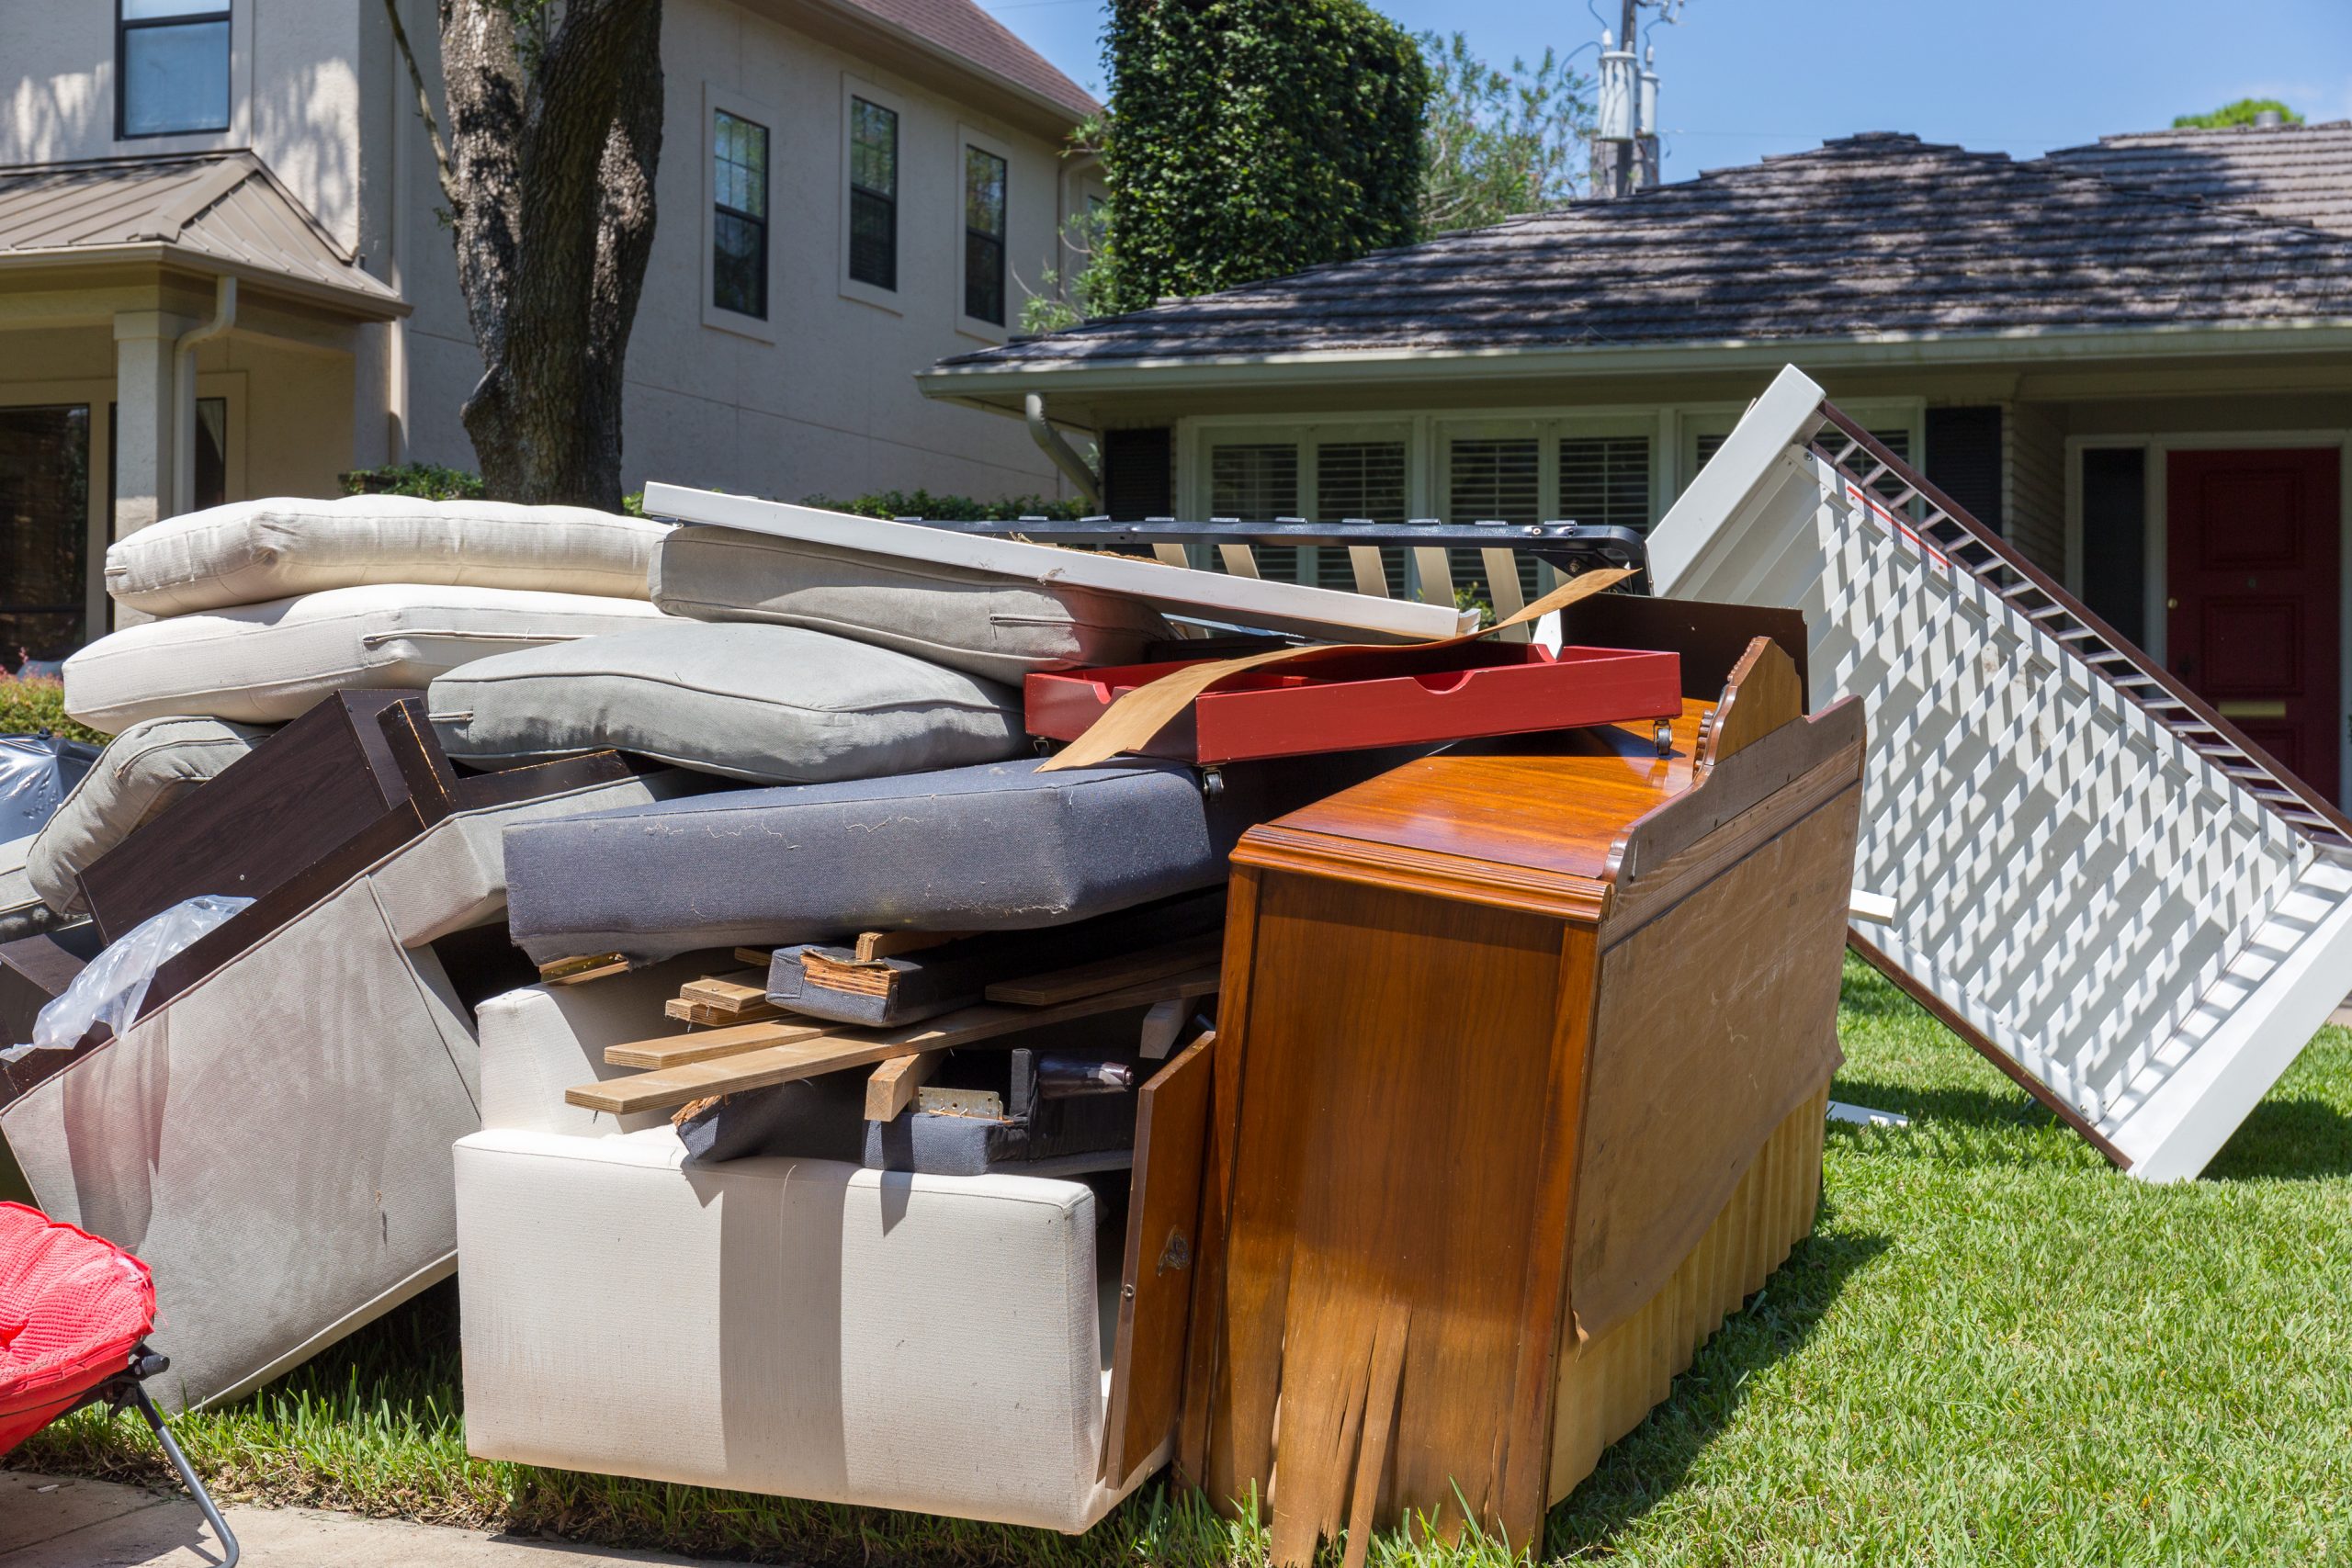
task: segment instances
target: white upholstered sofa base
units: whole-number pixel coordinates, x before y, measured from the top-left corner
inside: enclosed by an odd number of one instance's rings
[[[623,1131],[560,1104],[560,1085],[595,1077],[622,1015],[644,1020],[622,991],[637,977],[560,990],[529,987],[481,1007],[484,1128],[456,1145],[457,1204],[468,1449],[485,1459],[1082,1532],[1167,1459],[1158,1452],[1125,1478],[1100,1474],[1121,1238],[1098,1246],[1094,1194],[1080,1182],[1020,1176],[951,1178],[879,1172],[835,1162],[763,1157],[695,1166],[666,1122]]]

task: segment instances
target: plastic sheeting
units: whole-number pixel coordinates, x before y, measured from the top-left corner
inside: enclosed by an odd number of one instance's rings
[[[43,734],[0,736],[0,843],[37,833],[98,757],[97,747]]]
[[[123,1034],[138,1015],[154,975],[164,964],[254,902],[248,897],[206,895],[182,901],[140,923],[85,966],[66,989],[43,1007],[36,1020],[32,1043],[0,1051],[0,1060],[13,1060],[32,1050],[71,1050],[96,1022],[105,1022],[116,1035]]]

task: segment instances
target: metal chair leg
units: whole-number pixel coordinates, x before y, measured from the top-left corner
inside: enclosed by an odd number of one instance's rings
[[[164,1451],[194,1498],[220,1543],[225,1553],[217,1568],[234,1568],[241,1556],[240,1545],[176,1442],[142,1384],[131,1382],[129,1396],[155,1434]]]

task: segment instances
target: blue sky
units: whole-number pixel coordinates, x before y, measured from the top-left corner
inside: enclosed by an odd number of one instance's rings
[[[1678,25],[1656,28],[1667,177],[1681,178],[1861,130],[1907,130],[1936,140],[2026,156],[2116,131],[2165,127],[2177,113],[2204,110],[2245,96],[2281,97],[2313,120],[2352,118],[2352,0],[1687,0]],[[1408,28],[1464,31],[1478,52],[1494,62],[1596,39],[1600,31],[1583,0],[1374,0]],[[979,0],[989,10],[1099,96],[1105,85],[1098,42],[1102,0]],[[1594,0],[1604,17],[1617,14],[1615,0]],[[1591,50],[1577,61],[1589,73]]]

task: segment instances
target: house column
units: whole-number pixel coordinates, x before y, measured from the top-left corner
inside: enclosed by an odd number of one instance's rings
[[[113,319],[117,351],[116,414],[113,425],[114,513],[111,534],[117,540],[169,514],[177,434],[175,349],[179,336],[197,323],[189,318],[159,310],[119,311]]]

